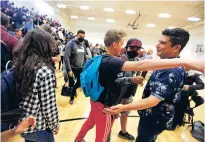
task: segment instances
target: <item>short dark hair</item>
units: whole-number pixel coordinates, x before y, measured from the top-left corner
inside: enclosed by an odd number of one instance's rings
[[[15,29],[15,33],[16,32],[22,31],[19,29]]]
[[[1,25],[5,27],[8,27],[9,25],[10,20],[8,16],[5,14],[1,12]]]
[[[81,33],[81,34],[85,34],[86,33],[82,30],[79,30],[77,33],[77,35]]]
[[[180,51],[184,48],[189,40],[190,34],[188,33],[189,32],[181,28],[175,28],[173,29],[164,29],[166,30],[162,31],[162,35],[164,35],[170,37],[171,45],[172,47],[176,45],[181,45],[181,47]]]
[[[42,29],[47,32],[51,34],[52,34],[52,29],[51,28],[48,24],[44,24],[40,26],[40,29]]]

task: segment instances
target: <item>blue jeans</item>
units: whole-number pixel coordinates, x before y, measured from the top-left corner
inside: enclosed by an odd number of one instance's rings
[[[41,130],[43,131],[38,131],[28,134],[23,134],[22,136],[25,140],[25,142],[54,142],[54,137],[53,132],[50,132],[46,130]]]
[[[141,118],[138,125],[138,135],[135,142],[155,142],[157,138],[158,135],[163,132],[163,129],[160,128],[156,125],[155,127],[153,123],[153,126],[152,126],[148,124],[147,125],[147,121],[143,121],[142,118]]]

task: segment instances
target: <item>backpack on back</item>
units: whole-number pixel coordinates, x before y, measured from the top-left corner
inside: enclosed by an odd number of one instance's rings
[[[80,73],[80,78],[81,88],[82,88],[84,93],[86,97],[91,97],[92,100],[95,101],[99,98],[100,94],[103,92],[104,88],[104,87],[101,86],[98,80],[99,78],[99,67],[101,63],[102,57],[103,56],[97,56],[87,61],[81,74]]]
[[[1,42],[1,72],[2,72],[12,67],[12,65],[10,63],[12,59],[12,55],[11,50],[10,52],[6,44],[2,41]]]
[[[18,102],[19,102],[16,94],[15,83],[13,75],[14,73],[13,68],[12,68],[7,71],[2,72],[1,75],[1,124],[14,124],[17,123],[19,118],[23,115],[23,111],[22,110],[18,108]],[[1,126],[1,130],[7,130],[10,128],[2,128]],[[6,125],[2,125],[4,126]]]

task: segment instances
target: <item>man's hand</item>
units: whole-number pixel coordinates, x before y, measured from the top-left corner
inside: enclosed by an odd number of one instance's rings
[[[181,60],[180,58],[181,61],[184,65],[185,70],[194,70],[199,71],[203,73],[204,73],[205,69],[205,67],[204,60],[200,59],[193,59],[195,58],[190,59],[186,58],[182,58]]]
[[[141,76],[136,76],[131,78],[132,83],[138,84],[142,84],[142,83],[144,80],[145,79]]]
[[[59,128],[61,127],[59,127],[54,130],[54,134],[57,135],[59,131]]]
[[[69,77],[72,77],[73,76],[73,72],[71,71],[68,72]]]
[[[189,89],[189,85],[184,85],[183,88],[183,90],[188,91]]]
[[[109,114],[119,114],[119,113],[124,111],[124,106],[120,104],[119,105],[113,106],[110,108],[104,108],[103,112]]]
[[[26,119],[22,120],[22,122],[18,125],[16,126],[18,127],[16,127],[14,132],[17,134],[25,132],[29,126],[32,126],[31,129],[34,129],[36,125],[36,118],[32,116],[28,116]]]

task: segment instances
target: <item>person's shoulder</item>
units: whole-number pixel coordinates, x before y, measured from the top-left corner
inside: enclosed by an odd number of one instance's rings
[[[163,79],[163,80],[166,79],[172,79],[170,78],[175,79],[173,78],[178,79],[184,79],[185,75],[185,73],[184,68],[180,67],[176,67],[178,68],[173,68],[160,70],[154,71],[152,75],[154,78]]]
[[[17,37],[16,37],[10,33],[8,31],[7,33],[10,41],[18,42],[18,41]]]
[[[114,63],[115,62],[119,62],[124,61],[120,58],[114,57],[108,54],[106,54],[102,56],[102,62],[110,62]]]
[[[41,66],[43,67],[39,68],[36,75],[41,78],[43,78],[49,76],[54,75],[53,71],[52,71],[50,67],[49,69],[49,67],[45,65],[46,66]]]
[[[185,72],[185,71],[183,67],[177,67],[175,68],[171,68],[167,69],[157,70],[158,73],[174,73]]]
[[[177,68],[173,68],[167,69],[167,72],[172,73],[177,75],[178,73],[178,75],[185,74],[185,71],[183,67],[175,67]]]
[[[70,46],[72,42],[72,38],[71,40],[67,42],[66,46]]]

